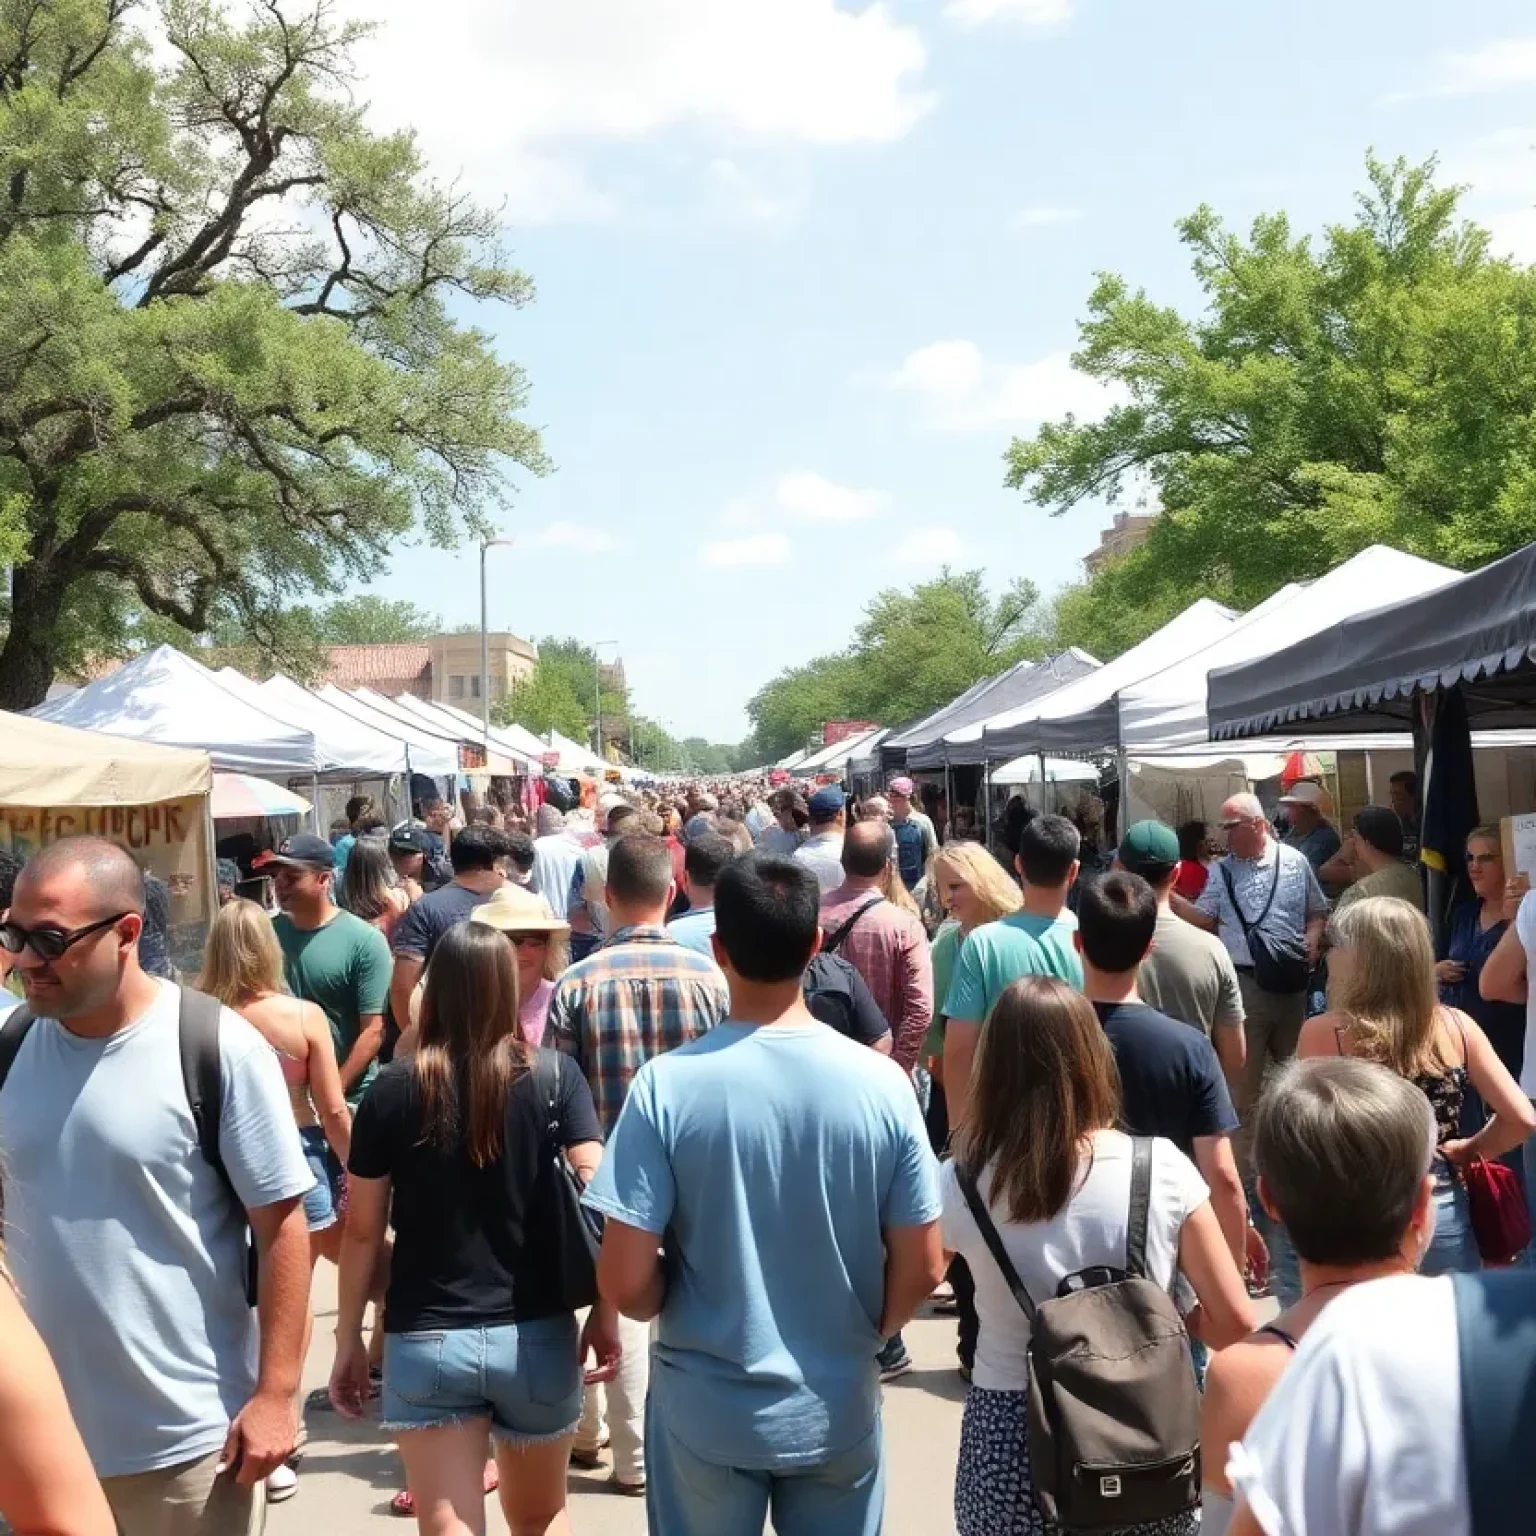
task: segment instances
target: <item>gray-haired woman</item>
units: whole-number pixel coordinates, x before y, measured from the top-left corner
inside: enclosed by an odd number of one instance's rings
[[[1384,1066],[1346,1057],[1292,1062],[1273,1078],[1255,1112],[1252,1148],[1260,1198],[1270,1217],[1283,1224],[1300,1258],[1302,1300],[1244,1340],[1214,1355],[1207,1379],[1202,1426],[1204,1495],[1201,1536],[1224,1536],[1234,1512],[1225,1471],[1229,1446],[1241,1440],[1289,1363],[1300,1339],[1332,1300],[1353,1285],[1394,1274],[1411,1274],[1419,1265],[1434,1229],[1432,1161],[1435,1155],[1436,1123],[1429,1100],[1413,1082]]]

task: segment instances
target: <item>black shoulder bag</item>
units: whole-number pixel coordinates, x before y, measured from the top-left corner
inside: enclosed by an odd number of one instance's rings
[[[545,1154],[549,1185],[549,1209],[550,1231],[560,1273],[559,1289],[562,1309],[574,1311],[591,1306],[598,1298],[596,1263],[602,1236],[602,1218],[581,1203],[581,1185],[565,1156],[559,1105],[559,1052],[540,1048],[533,1069],[536,1086],[545,1109]]]
[[[1254,981],[1261,991],[1282,995],[1296,995],[1306,992],[1310,969],[1303,940],[1293,934],[1266,932],[1263,926],[1273,907],[1283,875],[1284,853],[1277,845],[1274,877],[1268,898],[1259,916],[1251,924],[1244,914],[1236,897],[1229,864],[1224,860],[1219,866],[1231,905],[1246,938],[1253,964]]]

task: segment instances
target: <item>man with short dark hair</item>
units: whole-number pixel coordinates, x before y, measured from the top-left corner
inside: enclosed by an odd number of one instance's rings
[[[1210,1188],[1212,1205],[1240,1270],[1246,1265],[1249,1244],[1246,1200],[1229,1138],[1238,1123],[1216,1053],[1204,1035],[1144,1004],[1137,990],[1138,969],[1151,948],[1158,918],[1158,899],[1147,881],[1129,872],[1114,872],[1083,883],[1079,891],[1077,945],[1084,966],[1084,988],[1115,1051],[1122,1087],[1121,1122],[1132,1136],[1164,1136],[1193,1159]]]
[[[10,1064],[0,1096],[0,1163],[4,1166],[6,1253],[21,1299],[49,1350],[122,1536],[251,1536],[264,1523],[263,1483],[294,1449],[310,1267],[301,1197],[312,1185],[275,1053],[252,1025],[228,1010],[209,1007],[218,1062],[217,1141],[224,1176],[200,1153],[182,1066],[182,988],[144,973],[138,952],[144,900],[141,874],[125,851],[97,837],[73,837],[50,844],[28,861],[8,898],[0,945],[26,986],[28,1009],[3,1025]],[[247,1298],[247,1223],[259,1260],[257,1312]]]
[[[1057,815],[1034,816],[1021,830],[1015,864],[1024,882],[1021,911],[975,929],[967,938],[957,958],[949,993],[941,1008],[946,1016],[943,1065],[947,1109],[951,1128],[962,1125],[967,1104],[972,1063],[981,1028],[1001,993],[1014,981],[1029,975],[1052,975],[1081,989],[1084,975],[1072,941],[1078,920],[1067,908],[1067,899],[1079,872],[1080,833],[1067,818]]]
[[[1180,861],[1179,839],[1172,829],[1158,821],[1143,821],[1130,826],[1117,849],[1116,866],[1147,880],[1159,903],[1152,947],[1140,965],[1137,984],[1141,998],[1158,1011],[1201,1030],[1210,1038],[1229,1081],[1242,1072],[1246,1053],[1242,996],[1230,955],[1218,939],[1177,917],[1170,905]]]
[[[1362,899],[1379,896],[1389,896],[1404,900],[1422,910],[1424,903],[1422,879],[1417,867],[1404,862],[1404,829],[1396,812],[1385,807],[1372,805],[1361,808],[1354,816],[1350,841],[1350,861],[1357,877],[1337,900],[1335,911],[1342,911]]]
[[[450,858],[454,874],[453,881],[412,904],[401,917],[394,931],[392,977],[390,987],[391,1014],[402,1032],[411,1023],[410,1004],[413,993],[442,935],[462,921],[506,883],[497,865],[509,853],[506,833],[477,823],[460,832],[451,845]]]
[[[1420,837],[1419,806],[1419,785],[1416,773],[1410,770],[1403,770],[1391,775],[1389,781],[1389,807],[1398,817],[1403,829],[1403,857],[1409,864],[1417,865],[1419,859]]]
[[[531,888],[535,859],[533,840],[528,833],[519,831],[504,832],[506,843],[506,854],[502,862],[502,871],[509,882],[525,889]]]
[[[836,890],[843,882],[841,855],[846,819],[846,797],[840,786],[830,785],[817,790],[808,800],[809,835],[793,854],[794,859],[812,871],[823,894]]]
[[[424,828],[401,824],[389,831],[387,845],[390,861],[410,901],[419,900],[426,891],[431,877],[426,867],[431,845]]]
[[[770,1514],[780,1536],[876,1536],[881,1529],[884,1485],[875,1354],[880,1337],[898,1332],[942,1277],[937,1172],[915,1097],[902,1072],[812,1018],[801,999],[801,977],[818,944],[818,887],[812,874],[795,861],[755,852],[729,863],[717,882],[714,949],[730,983],[730,1017],[703,1038],[648,1063],[637,1076],[602,1166],[584,1198],[607,1219],[599,1270],[602,1294],[629,1318],[657,1321],[656,1363],[650,1405],[649,1527],[668,1536],[730,1536],[762,1530]]]
[[[700,836],[687,844],[684,863],[685,876],[684,885],[689,904],[686,911],[667,925],[669,935],[683,945],[713,960],[711,939],[715,930],[714,889],[720,874],[737,854],[735,844],[729,839],[714,832]]]
[[[577,864],[566,899],[566,916],[571,925],[571,958],[573,962],[584,959],[600,947],[609,930],[609,917],[603,895],[606,884],[609,852],[616,838],[638,829],[637,809],[616,796],[605,796],[598,805],[603,840],[586,849]]]
[[[791,857],[805,840],[809,816],[808,806],[803,796],[792,787],[786,786],[776,790],[767,801],[775,823],[756,835],[756,845],[759,851],[777,854],[784,857]]]
[[[606,1135],[611,1135],[634,1079],[646,1062],[709,1031],[725,1017],[730,1002],[724,976],[714,961],[672,940],[664,925],[674,890],[670,849],[662,839],[638,833],[620,838],[610,849],[605,899],[613,930],[603,949],[570,967],[559,980],[551,1003],[545,1043],[575,1057],[588,1081]],[[621,1492],[640,1493],[645,1485],[643,1411],[648,1373],[648,1331],[626,1324],[620,1328],[625,1360],[607,1392],[614,1459],[613,1480]],[[573,1455],[579,1464],[596,1465],[601,1445],[601,1389],[590,1388]]]

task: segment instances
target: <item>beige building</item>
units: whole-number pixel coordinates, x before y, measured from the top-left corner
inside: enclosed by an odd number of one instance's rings
[[[478,706],[481,696],[481,670],[480,643],[478,631],[434,636],[428,643],[431,698],[472,709]],[[492,633],[487,636],[489,693],[492,701],[505,697],[515,683],[531,675],[538,656],[537,648],[530,642],[509,633]]]
[[[1130,552],[1147,539],[1157,513],[1133,513],[1119,512],[1115,516],[1111,527],[1101,532],[1099,547],[1083,559],[1089,575],[1095,574],[1106,565]]]

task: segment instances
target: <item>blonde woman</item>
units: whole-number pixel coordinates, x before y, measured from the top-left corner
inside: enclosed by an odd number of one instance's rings
[[[24,1535],[43,1532],[50,1536],[114,1536],[116,1525],[71,1414],[52,1359],[14,1292],[0,1254],[0,1526]]]
[[[351,1117],[343,1093],[332,1034],[326,1016],[316,1004],[292,997],[285,989],[282,953],[270,920],[260,907],[247,900],[234,900],[221,909],[211,929],[197,987],[247,1019],[278,1053],[305,1152],[316,1182],[303,1199],[313,1259],[323,1256],[337,1262],[341,1195],[328,1174],[327,1144],[344,1169],[350,1146]]]
[[[1439,1003],[1429,929],[1423,914],[1404,899],[1370,896],[1335,914],[1329,928],[1330,1012],[1306,1022],[1299,1039],[1299,1057],[1352,1056],[1384,1065],[1421,1088],[1435,1113],[1437,1153],[1434,1164],[1435,1232],[1419,1268],[1426,1275],[1475,1271],[1481,1267],[1460,1167],[1476,1159],[1493,1159],[1522,1145],[1536,1128],[1536,1111],[1500,1060],[1483,1029],[1470,1016]],[[1473,1137],[1461,1137],[1461,1112],[1469,1082],[1486,1104],[1490,1118]]]

